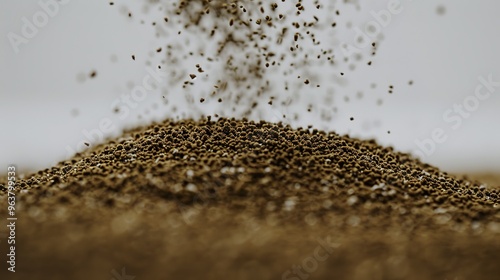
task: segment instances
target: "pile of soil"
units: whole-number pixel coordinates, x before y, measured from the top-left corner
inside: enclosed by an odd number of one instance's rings
[[[220,118],[216,120],[167,121],[129,132],[122,137],[18,181],[17,206],[17,272],[10,274],[8,279],[297,279],[498,279],[500,250],[500,189],[450,175],[404,154],[380,146],[374,141],[361,141],[334,133],[308,129],[295,129],[282,124]],[[6,215],[6,185],[4,179],[0,185],[1,217]],[[2,264],[7,256],[2,252]]]

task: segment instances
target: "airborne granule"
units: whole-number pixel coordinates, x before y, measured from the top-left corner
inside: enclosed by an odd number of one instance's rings
[[[168,76],[165,81],[170,89],[160,96],[170,102],[156,101],[165,106],[164,110],[169,118],[200,118],[205,115],[218,115],[259,120],[288,115],[292,118],[278,117],[284,122],[304,125],[302,113],[310,110],[312,117],[318,119],[317,126],[323,128],[332,127],[332,120],[342,119],[334,109],[337,97],[332,94],[337,88],[346,86],[349,82],[350,73],[362,64],[372,65],[372,59],[364,58],[375,54],[382,38],[372,38],[367,48],[354,52],[344,49],[341,38],[336,38],[338,33],[345,31],[352,33],[345,15],[341,17],[340,9],[361,8],[359,1],[317,1],[305,2],[281,1],[273,2],[246,0],[236,1],[215,0],[211,1],[198,0],[152,1],[141,1],[142,10],[135,12],[149,18],[148,22],[163,22],[153,26],[157,42],[155,48],[142,59],[146,66],[160,64]],[[203,73],[203,79],[198,79],[195,87],[184,78],[191,73],[195,64],[198,73]],[[271,110],[262,99],[267,100],[275,94],[276,98]],[[311,110],[303,105],[310,103],[312,95],[315,110]],[[151,56],[158,46],[163,47],[160,55]],[[204,97],[208,102],[195,105],[194,101]],[[121,10],[128,11],[137,7],[121,6]],[[361,82],[353,84],[360,89],[365,86]],[[292,77],[301,75],[303,79],[292,80]],[[224,105],[217,102],[219,98],[225,100]]]
[[[438,7],[437,5],[436,12],[439,15],[444,15],[446,12],[446,7],[442,5],[439,5]]]
[[[219,119],[215,121],[167,121],[130,132],[117,139],[55,166],[19,180],[17,201],[19,209],[18,254],[31,269],[20,269],[12,279],[48,279],[108,279],[110,270],[124,268],[131,274],[144,279],[192,279],[294,279],[282,276],[296,264],[302,266],[318,245],[329,250],[320,252],[323,261],[316,260],[318,269],[306,273],[318,279],[331,279],[332,274],[341,279],[442,279],[460,277],[467,279],[493,279],[500,274],[500,268],[496,263],[500,254],[500,193],[498,189],[451,176],[410,156],[379,146],[373,141],[364,141],[314,129],[293,129],[287,125],[231,119]],[[5,184],[0,187],[5,202]]]

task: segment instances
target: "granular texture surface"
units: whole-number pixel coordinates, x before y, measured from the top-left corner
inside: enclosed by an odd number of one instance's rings
[[[364,141],[312,129],[295,129],[282,124],[220,118],[216,120],[167,121],[129,132],[122,137],[18,181],[17,204],[18,273],[9,275],[13,279],[481,279],[498,279],[500,250],[500,193],[498,188],[450,175],[404,154],[380,146],[374,141]],[[6,209],[6,185],[4,179],[0,187],[1,213],[3,217]]]

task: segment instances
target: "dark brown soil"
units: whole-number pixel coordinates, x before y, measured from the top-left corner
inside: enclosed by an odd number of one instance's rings
[[[168,121],[128,133],[123,137],[19,181],[17,200],[17,272],[4,279],[318,279],[498,279],[500,250],[500,192],[498,188],[455,177],[391,149],[378,146],[374,141],[362,141],[316,130],[294,129],[280,124],[220,119],[216,121]],[[1,216],[6,215],[5,180],[0,186]],[[2,240],[2,275],[6,274],[5,263],[5,246]],[[135,277],[120,277],[121,273]]]

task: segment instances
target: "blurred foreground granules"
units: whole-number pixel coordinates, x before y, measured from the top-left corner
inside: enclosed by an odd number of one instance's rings
[[[373,141],[363,141],[315,130],[296,129],[280,124],[242,120],[220,119],[216,121],[168,121],[130,132],[123,137],[19,181],[16,273],[8,275],[10,279],[294,279],[498,279],[500,250],[500,189],[454,177],[401,153],[379,146]],[[6,213],[5,182],[1,185],[2,218]],[[2,264],[7,256],[2,252]]]

